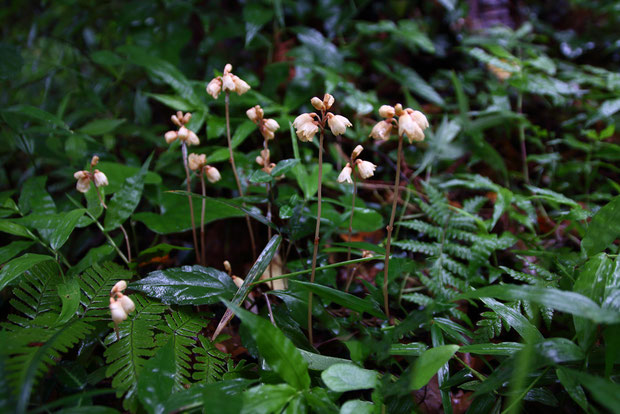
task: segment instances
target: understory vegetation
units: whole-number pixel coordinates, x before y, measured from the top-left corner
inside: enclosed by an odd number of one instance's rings
[[[620,118],[620,9],[616,1],[343,1],[72,1],[9,2],[1,11],[0,59],[0,412],[13,413],[378,413],[612,413],[620,408],[620,144],[615,122]]]

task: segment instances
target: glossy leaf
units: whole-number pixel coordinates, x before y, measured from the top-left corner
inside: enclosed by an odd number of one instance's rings
[[[50,246],[53,250],[57,250],[64,245],[73,231],[81,217],[84,215],[85,209],[76,209],[63,214],[62,217],[56,225],[49,239]]]
[[[523,349],[524,345],[520,343],[512,342],[502,342],[498,343],[494,343],[478,344],[468,345],[462,346],[459,350],[459,352],[466,353],[470,353],[484,355],[496,355],[509,356]]]
[[[271,175],[275,177],[285,174],[293,169],[299,162],[299,161],[300,160],[292,158],[294,159],[285,159],[278,162],[271,172]]]
[[[587,398],[583,389],[579,383],[579,381],[577,377],[565,368],[559,366],[556,370],[556,374],[560,382],[569,395],[583,410],[587,412],[588,408],[588,403]]]
[[[539,330],[526,318],[520,313],[518,311],[490,298],[483,298],[482,301],[506,322],[508,326],[514,328],[522,337],[527,342],[538,342],[543,340],[543,337]]]
[[[375,388],[378,383],[378,374],[376,371],[364,369],[352,364],[334,364],[321,373],[321,377],[329,389],[333,391],[340,392]]]
[[[587,254],[591,256],[604,250],[616,239],[620,236],[620,196],[617,196],[599,210],[594,216],[589,224],[581,244]]]
[[[25,272],[38,263],[50,260],[54,261],[54,258],[50,256],[30,253],[27,253],[18,257],[5,264],[0,271],[0,291],[6,287],[10,283],[21,276]]]
[[[281,412],[284,407],[293,397],[298,392],[295,388],[285,384],[269,385],[271,384],[262,384],[248,390],[243,393],[243,407],[240,414],[256,414],[277,413]]]
[[[47,176],[38,176],[36,177],[31,177],[23,184],[18,202],[21,213],[26,214],[30,212],[46,214],[55,213],[56,211],[56,207],[54,201],[47,191],[46,186]]]
[[[376,303],[361,299],[359,297],[325,286],[302,281],[290,280],[289,283],[293,284],[293,286],[312,292],[327,302],[334,302],[349,309],[362,313],[365,312],[376,317],[381,318],[385,317]]]
[[[412,373],[411,389],[419,389],[426,385],[442,366],[450,360],[454,354],[458,351],[459,347],[458,345],[444,345],[432,348],[431,348],[424,352],[415,362]]]
[[[0,247],[0,263],[4,264],[21,252],[25,250],[35,243],[31,241],[15,241],[4,246]]]
[[[391,345],[389,351],[389,355],[414,356],[420,356],[425,351],[429,348],[426,344],[418,342],[403,344],[400,343]]]
[[[79,129],[78,131],[85,134],[98,136],[99,135],[103,135],[111,132],[115,130],[119,125],[123,124],[127,120],[123,119],[99,119],[90,122]]]
[[[236,291],[236,287],[228,274],[213,268],[196,265],[153,271],[144,278],[132,283],[130,288],[143,292],[148,296],[156,298],[167,304],[188,305],[199,305],[217,303],[222,299],[230,299]]]
[[[71,319],[77,312],[80,304],[81,294],[80,287],[77,278],[73,278],[63,283],[62,283],[57,286],[58,296],[60,297],[62,305],[61,312],[54,325],[62,325]]]
[[[312,370],[317,370],[322,371],[328,368],[332,365],[337,364],[346,364],[348,363],[353,364],[352,361],[341,358],[326,356],[306,351],[302,349],[297,349],[308,364],[308,368]]]
[[[62,129],[69,130],[69,128],[62,119],[44,110],[34,106],[25,104],[20,104],[8,108],[4,110],[7,113],[21,116],[44,125],[48,125],[58,127]]]
[[[310,378],[308,372],[308,365],[298,350],[288,338],[276,327],[272,325],[269,321],[230,303],[228,305],[248,328],[257,346],[261,356],[270,368],[274,370],[280,377],[292,387],[297,390],[301,390],[308,389],[310,385]]]
[[[150,414],[161,414],[166,412],[166,404],[172,393],[175,382],[174,374],[175,368],[174,341],[170,339],[165,345],[158,349],[154,356],[147,361],[141,371],[138,380],[138,395],[143,405]]]
[[[22,225],[7,219],[0,219],[0,232],[22,237],[32,238],[32,236],[28,229]]]
[[[340,414],[372,414],[374,411],[374,406],[371,402],[359,400],[349,400],[342,405],[340,410]]]
[[[152,158],[152,153],[147,159],[140,170],[137,174],[125,180],[121,188],[117,191],[108,204],[108,208],[106,212],[104,223],[104,228],[108,231],[116,229],[128,218],[129,218],[139,203],[141,198],[144,185],[144,180]]]

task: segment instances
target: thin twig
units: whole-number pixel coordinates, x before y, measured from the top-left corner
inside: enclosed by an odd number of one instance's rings
[[[357,188],[357,182],[353,173],[352,175],[353,185],[352,204],[351,213],[349,223],[349,227],[348,242],[349,244],[347,250],[347,261],[351,260],[351,247],[350,243],[352,242],[352,232],[353,220],[355,208],[355,203]],[[345,292],[348,292],[351,283],[353,278],[353,272],[350,266],[347,269],[347,275],[345,287]]]
[[[229,160],[231,164],[237,187],[240,197],[243,198],[244,194],[239,177],[237,173],[233,152],[231,137],[230,123],[229,106],[229,93],[227,90],[225,97],[225,116],[226,120],[227,140],[229,152]],[[249,215],[246,214],[246,221],[250,238],[251,246],[253,254],[253,258],[257,259],[256,245],[253,231]],[[245,203],[243,200],[242,204],[245,208]]]
[[[200,173],[201,187],[203,199],[202,200],[201,212],[200,235],[201,251],[200,255],[201,259],[201,263],[203,266],[206,265],[205,237],[205,220],[206,194],[206,190],[204,176],[204,166]]]
[[[198,250],[199,248],[197,237],[195,222],[194,214],[193,203],[191,195],[188,195],[188,199],[190,210],[191,223],[195,254],[197,261],[201,260],[200,259]],[[183,162],[186,173],[186,182],[187,192],[191,194],[190,179],[190,175],[188,163],[188,153],[186,143],[182,141],[182,154]]]
[[[318,176],[318,187],[317,200],[318,198],[317,217],[315,231],[312,265],[310,282],[314,284],[315,277],[317,256],[320,237],[320,225],[322,201],[322,170],[323,150],[324,130],[321,126],[319,145]],[[313,343],[312,312],[312,304],[313,294],[310,290],[308,298],[308,327],[309,341],[312,346]]]
[[[123,225],[121,223],[120,228],[124,236],[125,242],[126,242],[127,254],[128,261],[130,262],[132,261],[132,257],[131,252],[130,243],[128,235]]]
[[[390,318],[389,310],[388,287],[388,276],[391,242],[391,238],[399,194],[400,172],[403,139],[402,135],[399,135],[395,181],[394,184],[392,210],[389,224],[387,227],[387,233],[386,250],[384,266],[383,296],[384,300],[384,307],[387,320]]]

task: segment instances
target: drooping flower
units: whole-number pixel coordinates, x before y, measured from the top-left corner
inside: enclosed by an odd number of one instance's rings
[[[127,285],[126,281],[122,280],[121,280],[114,285],[110,293],[113,294],[124,291],[127,287]]]
[[[202,169],[206,164],[206,155],[204,154],[199,154],[191,153],[188,157],[188,165],[191,170],[196,171]]]
[[[221,178],[220,172],[214,167],[206,165],[205,170],[205,174],[207,178],[207,179],[210,183],[214,183],[220,180]]]
[[[358,169],[360,176],[362,179],[366,179],[374,175],[374,172],[376,168],[376,165],[368,161],[364,161],[364,160],[359,159],[356,161],[356,165]]]
[[[93,173],[93,179],[95,186],[99,187],[108,185],[108,180],[105,174],[97,169],[95,169]]]
[[[115,284],[110,293],[110,304],[109,306],[112,319],[116,325],[127,319],[129,313],[133,312],[135,309],[135,305],[129,296],[122,293],[127,287],[127,283],[122,280]]]
[[[338,177],[337,181],[343,183],[341,182],[353,183],[351,176],[352,172],[351,164],[347,163],[340,173]]]
[[[351,122],[345,117],[340,115],[334,115],[328,112],[328,124],[331,130],[334,135],[341,135],[345,133],[347,128],[352,126]]]
[[[195,132],[191,130],[185,126],[190,121],[192,116],[190,112],[183,114],[180,110],[177,113],[171,116],[172,122],[179,127],[178,131],[173,130],[166,132],[164,136],[167,143],[169,144],[173,142],[177,139],[183,142],[188,146],[193,145],[199,145],[200,143],[199,139]]]
[[[206,88],[206,92],[210,95],[215,99],[217,99],[222,90],[222,81],[220,77],[216,77],[209,82]]]
[[[409,108],[407,108],[407,111],[413,119],[423,131],[430,126],[427,119],[425,115],[421,112],[416,110],[412,110]]]
[[[122,295],[119,300],[124,311],[128,314],[134,311],[135,309],[135,305],[131,298],[130,297],[126,295]]]
[[[128,315],[123,308],[120,302],[111,297],[109,306],[111,314],[111,317],[115,324],[118,324],[127,319]]]
[[[222,75],[214,78],[209,82],[206,88],[207,93],[215,99],[217,99],[221,91],[230,92],[236,92],[239,96],[245,93],[251,88],[249,84],[237,76],[232,73],[232,64],[226,64]]]
[[[78,171],[74,173],[74,178],[77,179],[76,188],[79,192],[85,193],[89,190],[90,186],[90,182],[91,180],[89,171],[83,170],[82,171]]]
[[[359,155],[363,150],[364,149],[363,146],[359,145],[357,145],[352,152],[351,159],[353,160],[359,156]]]
[[[325,106],[323,102],[320,98],[316,97],[314,97],[311,99],[311,103],[314,108],[318,110],[324,110],[325,108]]]
[[[382,105],[379,109],[379,113],[381,117],[386,118],[391,118],[395,116],[395,108],[391,106],[387,105]]]
[[[385,120],[380,121],[373,127],[369,136],[375,139],[385,140],[389,139],[392,128],[392,123]]]
[[[296,133],[300,140],[304,142],[312,141],[315,134],[318,132],[319,128],[317,122],[315,122],[313,116],[309,113],[305,113],[300,115],[294,120],[293,124],[296,129]]]
[[[399,128],[398,135],[406,135],[410,143],[414,141],[422,141],[424,138],[424,134],[418,123],[414,121],[413,117],[408,113],[405,112],[399,116],[398,122]]]

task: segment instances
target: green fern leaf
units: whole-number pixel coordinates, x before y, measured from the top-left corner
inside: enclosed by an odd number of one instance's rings
[[[147,359],[153,356],[156,350],[156,344],[154,338],[155,329],[162,329],[161,315],[168,307],[137,294],[132,296],[136,306],[136,310],[128,319],[119,325],[120,340],[118,341],[115,333],[110,334],[105,340],[105,344],[110,346],[104,353],[108,366],[106,370],[106,376],[113,376],[112,385],[116,390],[117,398],[126,393],[123,404],[124,408],[133,412],[137,409],[138,401],[137,394],[137,380]]]
[[[84,271],[79,280],[79,284],[83,294],[81,296],[82,316],[89,318],[106,319],[110,319],[109,310],[109,301],[110,291],[114,284],[120,280],[125,280],[131,278],[131,272],[111,262],[100,264],[96,264]]]
[[[230,355],[218,350],[211,341],[200,335],[199,340],[200,346],[195,348],[193,350],[196,355],[196,361],[194,364],[194,370],[193,379],[209,384],[219,381],[226,372]]]

